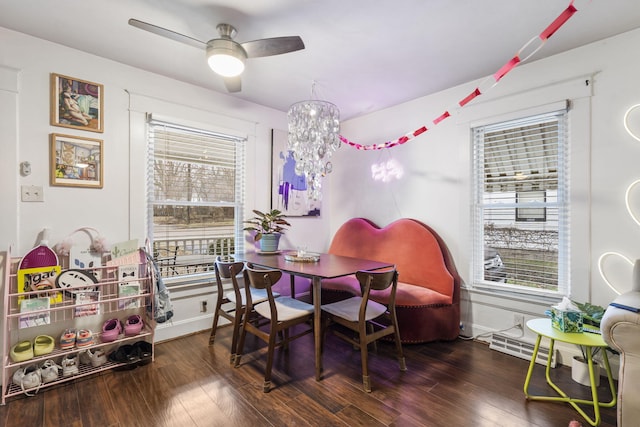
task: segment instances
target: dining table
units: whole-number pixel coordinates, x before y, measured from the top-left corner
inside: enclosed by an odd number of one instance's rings
[[[237,259],[262,267],[280,270],[293,276],[303,277],[311,279],[312,287],[312,297],[314,308],[313,326],[314,330],[315,362],[315,378],[318,382],[322,377],[321,318],[321,283],[323,279],[337,278],[351,275],[361,270],[368,271],[394,267],[393,263],[335,255],[324,253],[306,253],[307,256],[295,257],[296,251],[286,251],[282,250],[268,253],[254,252],[248,252],[235,255]]]

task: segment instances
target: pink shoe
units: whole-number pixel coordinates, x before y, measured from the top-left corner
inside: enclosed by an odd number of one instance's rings
[[[140,315],[131,315],[126,321],[124,329],[125,333],[127,337],[138,335],[141,331],[144,325],[143,321]]]
[[[108,319],[103,325],[101,339],[102,342],[112,342],[116,340],[122,331],[122,326],[121,322],[117,319]]]

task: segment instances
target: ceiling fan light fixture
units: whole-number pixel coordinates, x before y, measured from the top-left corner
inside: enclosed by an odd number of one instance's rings
[[[223,39],[217,39],[207,42],[207,57],[208,63],[211,69],[218,74],[225,77],[235,77],[239,75],[244,71],[247,55],[243,48],[237,43],[231,40]]]

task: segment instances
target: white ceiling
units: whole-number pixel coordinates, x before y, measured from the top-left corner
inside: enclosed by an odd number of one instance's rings
[[[291,104],[311,97],[312,82],[316,82],[314,96],[338,104],[343,119],[359,116],[493,74],[533,37],[537,36],[570,4],[567,0],[205,0],[0,0],[0,26],[11,29],[220,92],[226,93],[222,80],[207,67],[204,51],[128,26],[128,18],[136,18],[206,42],[217,37],[216,25],[222,22],[232,24],[238,31],[235,40],[241,42],[270,37],[300,35],[305,43],[306,50],[270,57],[249,59],[242,80],[242,91],[233,96],[284,111]],[[578,11],[531,60],[535,60],[640,27],[640,2],[636,0],[579,0],[574,3]]]

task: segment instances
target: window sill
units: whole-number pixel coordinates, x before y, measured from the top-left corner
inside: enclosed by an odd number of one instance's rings
[[[477,285],[473,286],[466,286],[462,287],[462,290],[467,292],[473,294],[506,300],[533,304],[546,307],[556,304],[562,300],[562,295],[536,292],[527,292],[523,290],[517,289],[497,288],[484,285]]]

